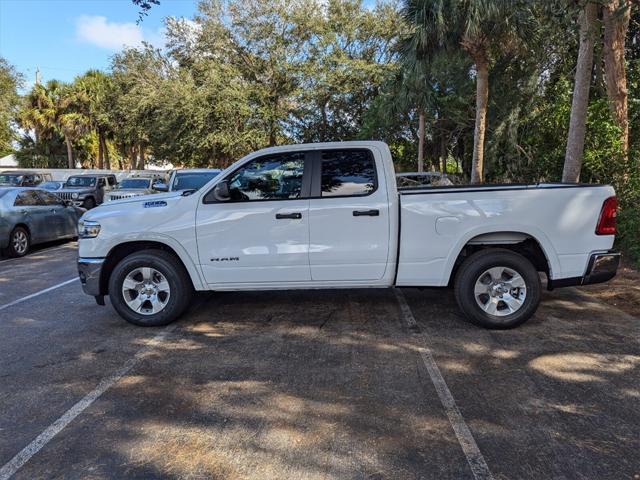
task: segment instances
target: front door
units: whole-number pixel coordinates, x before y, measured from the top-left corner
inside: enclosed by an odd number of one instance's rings
[[[220,284],[242,284],[276,282],[301,282],[310,280],[308,251],[309,241],[309,219],[308,180],[310,173],[310,165],[305,152],[287,152],[259,157],[251,160],[226,176],[229,187],[230,199],[226,201],[216,201],[211,194],[206,194],[198,207],[196,218],[196,225],[199,261],[207,283],[211,285]]]
[[[312,198],[309,211],[310,231],[310,267],[313,281],[371,281],[381,279],[385,272],[388,260],[390,232],[389,200],[385,188],[379,188],[378,181],[384,179],[382,161],[375,158],[372,151],[365,149],[337,149],[321,151],[316,155],[313,172]]]

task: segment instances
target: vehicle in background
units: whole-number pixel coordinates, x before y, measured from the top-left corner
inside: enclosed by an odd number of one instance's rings
[[[456,175],[444,175],[439,172],[404,172],[402,173],[397,173],[396,176],[397,186],[400,188],[421,187],[428,186],[436,186],[440,187],[453,185],[462,183]]]
[[[621,256],[612,249],[616,231],[616,197],[612,186],[576,184],[480,185],[410,188],[398,188],[391,153],[386,143],[371,141],[295,145],[267,148],[244,157],[191,195],[171,192],[106,205],[84,215],[79,224],[79,276],[85,292],[104,305],[104,296],[109,294],[113,308],[125,319],[137,325],[163,325],[174,320],[188,307],[193,290],[251,290],[398,287],[452,287],[461,310],[476,324],[491,328],[513,328],[533,316],[542,296],[541,272],[547,277],[547,289],[604,282],[615,275]]]
[[[162,189],[166,191],[177,191],[192,190],[197,191],[204,185],[217,176],[222,170],[218,169],[184,169],[182,170],[176,170],[172,172],[167,188]]]
[[[61,190],[56,191],[56,195],[63,200],[70,201],[76,206],[82,207],[89,210],[103,203],[105,194],[117,186],[117,181],[115,175],[111,174],[84,174],[82,175],[75,175],[68,178]]]
[[[162,184],[163,178],[151,176],[132,176],[121,181],[117,188],[109,192],[105,196],[105,202],[129,198],[157,193],[156,185]]]
[[[0,189],[0,248],[10,256],[19,257],[26,255],[34,244],[63,239],[69,239],[77,237],[77,223],[80,217],[84,214],[85,210],[71,205],[47,190],[20,187]]]
[[[38,185],[38,188],[53,192],[60,190],[64,187],[65,183],[64,181],[47,181]]]
[[[38,172],[26,171],[5,171],[0,174],[0,187],[32,187],[37,186],[43,182],[52,180],[51,174]]]

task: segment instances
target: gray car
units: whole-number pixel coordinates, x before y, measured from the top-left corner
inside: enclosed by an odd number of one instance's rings
[[[77,237],[77,223],[85,210],[70,205],[48,191],[30,188],[2,188],[0,192],[0,249],[10,256],[19,257],[26,255],[32,245],[56,240],[73,238]]]
[[[71,201],[76,206],[82,207],[88,210],[103,203],[105,194],[117,186],[116,176],[112,174],[83,174],[79,175],[70,176],[62,189],[55,192],[57,196],[66,201]]]

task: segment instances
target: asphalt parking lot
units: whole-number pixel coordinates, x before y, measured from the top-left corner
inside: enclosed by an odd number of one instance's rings
[[[500,332],[480,330],[462,320],[450,291],[434,289],[317,291],[200,294],[183,320],[162,329],[140,329],[121,320],[109,306],[100,307],[82,293],[76,279],[75,243],[41,249],[23,259],[0,261],[0,479],[101,478],[348,479],[550,479],[640,479],[640,320],[572,289],[545,293],[537,317],[518,329]]]

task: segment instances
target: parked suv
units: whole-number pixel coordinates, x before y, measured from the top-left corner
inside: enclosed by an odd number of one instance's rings
[[[0,187],[32,187],[37,186],[43,182],[52,180],[51,174],[31,171],[5,171],[0,174]]]
[[[118,186],[118,187],[106,194],[104,200],[106,202],[113,200],[118,200],[157,193],[156,186],[162,182],[162,178],[149,176],[132,176],[122,180]]]
[[[104,202],[105,193],[111,190],[117,186],[117,181],[115,175],[109,174],[84,174],[80,175],[70,176],[61,190],[56,191],[56,195],[62,199],[70,201],[76,206],[82,207],[88,210]]]

